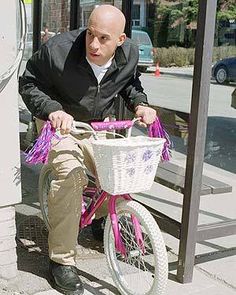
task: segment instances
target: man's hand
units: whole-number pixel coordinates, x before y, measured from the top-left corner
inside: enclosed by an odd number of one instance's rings
[[[157,115],[155,110],[147,106],[142,106],[140,105],[136,107],[135,112],[136,116],[142,118],[142,120],[141,122],[145,124],[139,124],[144,126],[152,124],[155,120]]]
[[[55,111],[57,112],[52,112],[48,117],[51,122],[52,126],[57,129],[60,129],[61,134],[66,134],[70,133],[73,121],[73,117],[67,113],[63,111]]]

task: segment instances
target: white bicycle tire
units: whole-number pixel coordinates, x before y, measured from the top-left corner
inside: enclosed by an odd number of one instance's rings
[[[116,208],[118,217],[122,213],[127,213],[134,214],[138,219],[142,227],[148,235],[149,238],[152,245],[153,253],[153,257],[155,266],[153,282],[151,288],[146,291],[141,291],[142,287],[137,286],[138,292],[129,289],[124,283],[124,276],[121,272],[120,267],[116,264],[120,263],[117,258],[115,249],[114,244],[114,236],[112,231],[112,227],[110,217],[108,216],[105,226],[104,233],[104,249],[106,256],[108,267],[111,273],[113,279],[118,289],[122,295],[161,295],[165,294],[166,287],[168,278],[168,260],[167,253],[164,241],[160,230],[157,224],[152,216],[148,210],[143,206],[137,202],[133,201],[122,201]],[[143,279],[143,271],[140,276],[142,277],[141,282]]]

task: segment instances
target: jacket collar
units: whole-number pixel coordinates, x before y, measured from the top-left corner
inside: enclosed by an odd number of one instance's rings
[[[86,30],[83,30],[76,39],[74,43],[75,47],[77,48],[78,54],[78,65],[86,68],[86,69],[90,68],[90,66],[87,61],[86,58],[86,49],[85,42]],[[113,70],[112,71],[123,66],[127,64],[127,59],[124,52],[123,48],[123,44],[122,46],[118,46],[115,52],[115,56],[114,57],[111,65],[109,69]]]

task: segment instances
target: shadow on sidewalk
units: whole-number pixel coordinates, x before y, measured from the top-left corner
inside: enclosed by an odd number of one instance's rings
[[[17,245],[18,265],[18,269],[21,273],[20,277],[17,284],[20,291],[28,292],[29,289],[27,281],[31,280],[30,284],[34,284],[33,291],[38,291],[43,289],[52,287],[48,274],[48,266],[49,262],[48,253],[48,231],[41,217],[37,215],[27,215],[17,212],[16,215],[16,221],[17,233],[16,237]],[[79,269],[80,259],[87,260],[87,263],[92,264],[94,258],[99,258],[104,257],[103,243],[94,240],[90,226],[89,226],[81,231],[78,238],[79,242],[77,249],[78,252],[76,261]],[[92,294],[103,294],[99,289],[107,289],[111,292],[108,294],[119,294],[116,288],[112,285],[82,270],[78,269],[78,274],[84,278],[85,288]],[[22,202],[30,206],[29,200],[26,197],[26,203],[24,198]],[[100,287],[93,287],[94,284]]]
[[[47,278],[48,274],[48,263],[49,261],[48,256],[47,231],[42,219],[37,216],[32,215],[28,216],[18,213],[16,213],[16,218],[17,236],[16,234],[17,241],[18,269],[21,271],[31,273],[35,275],[43,278]]]

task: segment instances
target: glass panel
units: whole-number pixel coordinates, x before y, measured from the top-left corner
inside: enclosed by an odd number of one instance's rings
[[[88,19],[90,15],[92,10],[94,9],[96,5],[106,4],[110,4],[115,6],[120,9],[122,8],[122,0],[112,0],[114,1],[106,0],[101,1],[97,0],[93,1],[94,0],[81,0],[80,3],[80,11],[81,15],[80,22],[80,30],[82,30],[86,28],[87,26]]]
[[[140,17],[140,5],[133,5],[132,14],[132,19],[138,19],[139,21]]]
[[[212,184],[223,191],[217,195],[212,195],[209,199],[201,198],[201,209],[206,209],[207,216],[214,216],[213,221],[218,222],[236,220],[235,202],[236,176],[236,108],[236,45],[235,43],[236,39],[227,38],[236,34],[235,20],[230,19],[233,6],[235,6],[235,1],[228,1],[228,5],[224,7],[219,4],[216,18],[216,22],[214,43],[212,67],[212,76],[210,88],[208,115],[207,123],[204,168],[203,174],[210,177],[219,183]],[[206,250],[210,252],[211,250],[235,247],[236,236],[232,235],[231,237],[212,240],[206,242]],[[227,185],[232,187],[232,192],[224,193],[224,190]],[[200,223],[208,223],[206,217],[201,216]],[[227,279],[229,283],[233,283],[223,275],[221,279]],[[229,262],[232,258],[228,257]],[[230,6],[230,2],[234,4]],[[227,246],[225,242],[227,239]]]
[[[26,64],[28,60],[32,55],[33,51],[33,4],[32,0],[23,0],[24,3],[26,15],[26,21],[27,33],[25,43],[23,59],[20,65],[19,75],[21,76],[25,70]],[[20,95],[18,95],[19,115],[28,113],[27,109]],[[20,132],[25,132],[27,128],[25,124],[20,123]],[[21,29],[19,29],[20,34],[21,33]],[[20,11],[18,8],[18,12]],[[20,26],[17,27],[20,28]],[[20,19],[19,22],[20,24]]]
[[[70,20],[70,0],[42,0],[42,13],[41,34],[41,43],[45,42],[50,38],[57,34],[59,34],[65,32],[69,30]]]
[[[145,90],[148,95],[150,103],[159,109],[163,121],[170,135],[174,145],[174,151],[178,153],[178,157],[174,156],[172,160],[181,159],[185,160],[188,136],[188,122],[191,100],[193,67],[197,24],[197,1],[192,1],[191,5],[187,6],[183,3],[187,1],[179,1],[175,3],[172,1],[163,1],[162,4],[158,4],[153,1],[146,1],[146,27],[141,28],[148,32],[156,48],[154,57],[156,68],[148,68],[148,72],[141,76]],[[236,173],[236,141],[235,82],[228,82],[231,80],[236,80],[236,64],[235,60],[236,52],[236,21],[233,16],[234,6],[230,0],[225,7],[218,5],[213,58],[213,64],[225,57],[235,57],[231,60],[227,60],[224,65],[216,67],[213,73],[218,82],[212,80],[210,91],[209,115],[206,141],[205,162],[228,171],[232,173]]]
[[[223,18],[222,14],[218,13],[215,34],[213,57],[212,78],[210,92],[210,96],[207,131],[207,137],[205,155],[205,162],[215,167],[218,167],[217,171],[221,171],[222,179],[224,179],[223,175],[226,175],[226,171],[235,175],[236,171],[236,92],[235,88],[236,84],[236,20],[230,18],[230,13],[228,13],[228,19]]]
[[[145,92],[147,93],[150,104],[154,106],[158,111],[162,121],[170,136],[173,143],[173,149],[171,162],[179,166],[179,175],[184,173],[180,169],[185,167],[188,139],[189,117],[191,101],[194,55],[197,24],[197,1],[192,1],[192,6],[186,7],[183,0],[177,4],[170,1],[169,3],[163,1],[161,5],[157,5],[154,1],[146,1],[146,26],[141,29],[148,32],[153,42],[156,49],[154,58],[156,67],[146,67],[146,73],[142,73],[141,78]],[[224,182],[230,185],[235,182],[236,162],[236,115],[235,111],[236,97],[235,82],[224,85],[220,85],[212,79],[210,93],[209,113],[207,130],[204,171],[203,174],[213,178],[215,180]],[[236,30],[235,20],[230,19],[226,22],[219,19],[223,14],[222,8],[218,7],[213,60],[214,63],[224,57],[234,56],[230,69],[218,73],[219,79],[231,78],[236,80],[236,74],[235,58],[236,54],[235,43],[235,37],[232,41],[230,36],[235,36]],[[171,185],[171,180],[165,181],[165,185],[169,185],[181,191],[181,178],[176,177],[176,182]],[[165,213],[169,215],[170,209],[169,207]],[[231,75],[231,77],[226,77],[226,73]],[[224,13],[224,17],[231,14]],[[229,10],[233,8],[228,6]]]
[[[21,39],[22,31],[22,24],[20,12],[21,11],[20,2],[16,2],[16,12],[17,10],[16,17],[16,29],[17,27],[16,34],[17,48],[18,52],[17,53],[19,52],[19,48]]]
[[[24,3],[26,12],[27,30],[27,34],[25,44],[24,55],[23,60],[27,61],[31,56],[33,51],[33,5],[32,1],[28,0],[24,0]],[[25,63],[23,62],[22,64],[22,68],[24,68],[25,67]]]

